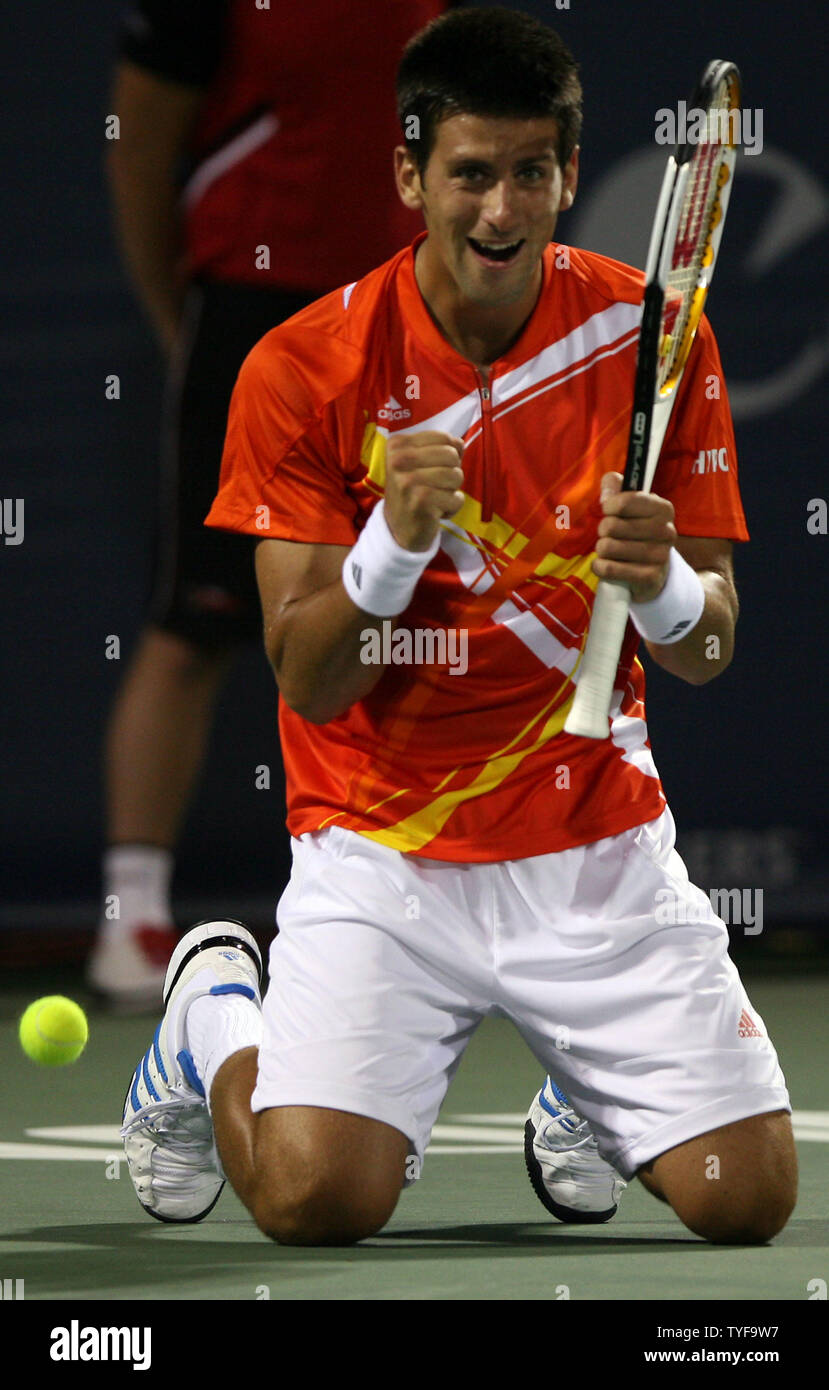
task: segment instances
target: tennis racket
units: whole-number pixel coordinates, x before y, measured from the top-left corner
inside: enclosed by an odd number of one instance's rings
[[[649,492],[678,389],[702,315],[720,243],[736,161],[733,112],[740,111],[742,79],[734,63],[714,59],[704,70],[688,109],[688,140],[679,143],[668,161],[657,206],[648,253],[633,402],[623,489]],[[629,587],[622,582],[599,581],[574,700],[564,728],[569,733],[597,739],[610,736],[609,712],[631,599]]]

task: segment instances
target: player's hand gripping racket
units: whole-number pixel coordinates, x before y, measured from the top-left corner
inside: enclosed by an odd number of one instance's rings
[[[648,253],[631,422],[623,489],[646,491],[650,489],[681,378],[699,325],[714,269],[728,203],[736,157],[735,126],[731,113],[740,110],[741,80],[736,66],[716,59],[706,67],[689,107],[688,141],[679,144],[669,159],[659,198]],[[574,701],[564,731],[593,739],[609,736],[609,712],[631,599],[629,587],[621,582],[599,581]]]

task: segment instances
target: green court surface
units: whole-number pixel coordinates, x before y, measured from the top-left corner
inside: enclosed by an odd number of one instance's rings
[[[37,1068],[19,1052],[16,1019],[33,996],[58,990],[89,1004],[78,975],[65,969],[51,974],[22,972],[0,992],[0,1048],[3,1102],[0,1123],[0,1279],[13,1281],[26,1300],[519,1300],[804,1301],[825,1296],[829,1277],[829,1229],[826,1194],[829,1171],[829,1016],[826,976],[765,975],[745,982],[776,1043],[794,1103],[802,1179],[799,1205],[785,1232],[762,1248],[712,1247],[688,1233],[666,1208],[633,1182],[614,1221],[601,1227],[564,1227],[549,1218],[533,1194],[524,1171],[521,1144],[523,1114],[540,1081],[537,1065],[512,1027],[501,1020],[484,1023],[470,1046],[446,1100],[421,1177],[405,1194],[384,1233],[351,1249],[279,1248],[260,1235],[229,1187],[204,1223],[188,1227],[163,1226],[144,1215],[135,1198],[117,1136],[122,1098],[136,1061],[152,1037],[154,1018],[117,1019],[90,1011],[91,1037],[85,1054],[76,1065],[51,1071]]]

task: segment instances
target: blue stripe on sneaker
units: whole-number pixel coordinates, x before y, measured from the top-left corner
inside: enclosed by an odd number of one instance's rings
[[[232,983],[229,983],[212,987],[209,992],[212,995],[224,995],[236,993],[241,994],[255,1001],[256,999],[256,993],[252,988],[244,985]]]
[[[160,1049],[159,1042],[161,1023],[160,1022],[154,1035],[153,1044],[153,1049],[157,1067],[160,1074],[165,1084],[169,1084]]]
[[[138,1098],[138,1085],[141,1072],[140,1067],[135,1070],[131,1092],[131,1098],[134,1111],[138,1112],[141,1108],[140,1102]]]
[[[149,1061],[149,1050],[142,1062],[142,1072],[145,1084],[149,1093],[155,1101],[160,1101],[161,1097],[158,1094],[150,1076],[148,1063]]]
[[[542,1108],[554,1118],[560,1118],[560,1124],[571,1132],[575,1132],[575,1127],[571,1121],[561,1117],[561,1110],[553,1106],[546,1098],[543,1087],[539,1095],[539,1102]],[[569,1102],[563,1093],[548,1076],[547,1080],[556,1097],[565,1108],[569,1108]]]
[[[567,1097],[563,1092],[552,1080],[553,1079],[548,1076],[547,1080],[556,1099],[566,1108],[570,1108],[570,1103]]]
[[[203,1097],[205,1096],[204,1087],[197,1073],[192,1055],[188,1050],[184,1049],[177,1054],[177,1061],[187,1081],[194,1090]]]
[[[539,1102],[542,1108],[547,1111],[550,1115],[555,1117],[560,1114],[560,1110],[552,1105],[546,1098],[543,1089],[539,1094]]]

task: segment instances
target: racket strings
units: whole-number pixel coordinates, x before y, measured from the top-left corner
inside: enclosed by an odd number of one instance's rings
[[[662,329],[659,353],[658,386],[660,390],[683,364],[691,345],[702,310],[705,295],[697,293],[706,286],[705,268],[711,262],[710,245],[711,232],[719,220],[722,188],[728,177],[727,161],[734,144],[733,125],[735,93],[730,82],[725,81],[706,111],[706,129],[692,156],[685,193],[679,219],[671,267],[668,275],[662,315]]]

